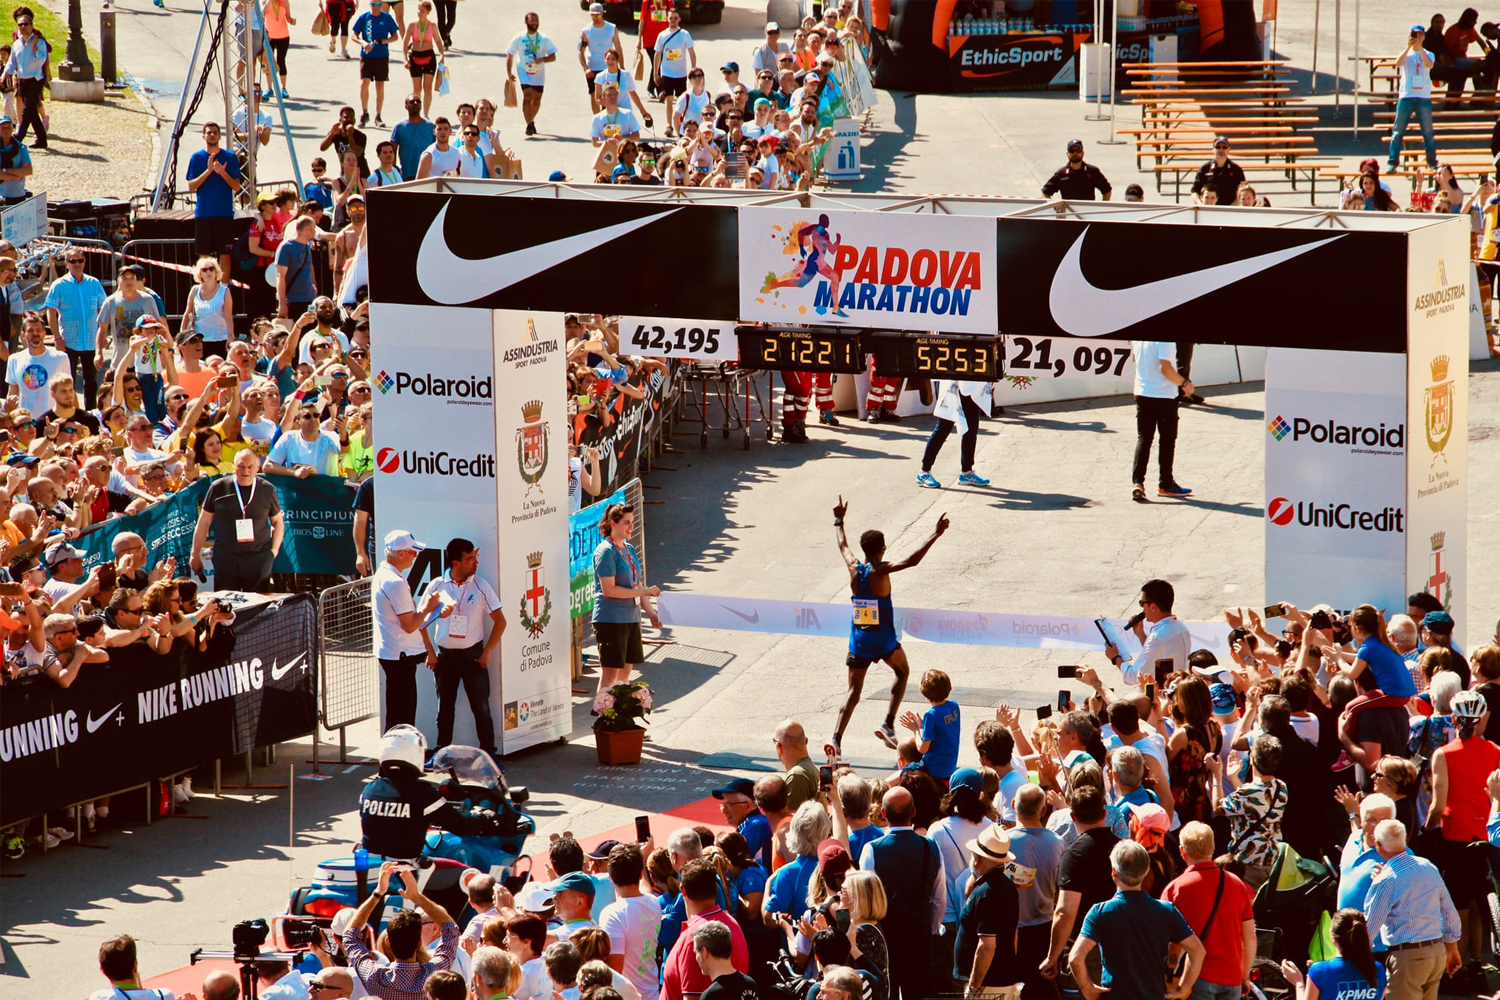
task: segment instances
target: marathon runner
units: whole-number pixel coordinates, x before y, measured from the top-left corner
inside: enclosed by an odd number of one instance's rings
[[[891,596],[890,574],[916,566],[950,525],[946,513],[939,516],[932,536],[908,557],[895,563],[884,562],[886,543],[882,532],[872,529],[861,533],[860,545],[867,562],[860,562],[848,546],[844,528],[844,519],[848,506],[841,496],[833,510],[838,546],[849,570],[852,605],[851,633],[847,660],[849,689],[838,718],[835,735],[825,750],[835,761],[841,753],[841,739],[861,694],[867,668],[877,660],[887,663],[895,674],[888,711],[881,727],[874,734],[891,749],[896,749],[895,716],[901,704],[909,675],[909,665],[896,633]]]

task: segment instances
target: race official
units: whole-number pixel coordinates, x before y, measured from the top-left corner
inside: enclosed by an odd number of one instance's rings
[[[1145,502],[1145,476],[1153,439],[1159,434],[1158,461],[1158,496],[1182,499],[1193,491],[1178,484],[1174,477],[1175,447],[1178,429],[1178,393],[1191,398],[1196,394],[1192,381],[1176,369],[1176,345],[1169,342],[1132,341],[1135,366],[1134,393],[1136,408],[1137,438],[1132,468],[1132,498],[1138,502]]]
[[[204,567],[201,553],[211,526],[213,531],[213,556],[216,589],[266,592],[274,561],[284,538],[284,519],[276,491],[270,482],[258,474],[260,460],[254,451],[245,448],[235,455],[233,476],[218,477],[210,486],[204,496],[192,543],[191,569],[202,574]]]
[[[446,545],[445,556],[450,568],[430,587],[429,594],[436,593],[443,604],[453,607],[448,616],[433,625],[440,633],[435,650],[428,650],[427,666],[435,671],[439,702],[437,718],[437,746],[447,746],[452,742],[458,686],[462,683],[475,721],[476,735],[481,749],[496,754],[494,728],[489,704],[491,667],[506,624],[499,598],[490,584],[477,575],[478,549],[470,540],[455,537]],[[485,616],[493,623],[487,640],[485,636]]]
[[[1073,139],[1068,142],[1066,150],[1067,163],[1056,171],[1042,188],[1043,196],[1049,198],[1059,192],[1064,200],[1095,200],[1095,191],[1099,193],[1104,201],[1110,201],[1112,188],[1100,169],[1084,162],[1084,147],[1081,140]]]
[[[381,729],[386,730],[400,724],[415,725],[417,703],[416,668],[431,652],[429,639],[422,624],[442,602],[437,590],[430,591],[420,608],[416,605],[406,574],[426,546],[416,540],[407,530],[393,530],[384,537],[385,557],[372,579],[377,635],[377,657],[386,679],[385,718]]]

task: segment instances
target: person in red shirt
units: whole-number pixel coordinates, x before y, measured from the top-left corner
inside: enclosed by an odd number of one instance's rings
[[[737,921],[717,904],[717,874],[712,862],[701,858],[686,863],[681,870],[681,891],[688,917],[684,930],[675,941],[663,967],[662,1000],[684,1000],[684,996],[701,994],[713,981],[700,967],[695,956],[692,935],[693,928],[706,921],[714,921],[727,925],[732,939],[731,960],[734,969],[742,973],[748,973],[749,961],[746,939]]]
[[[1253,911],[1254,893],[1244,881],[1214,864],[1214,833],[1208,825],[1195,821],[1183,826],[1180,832],[1180,853],[1188,868],[1162,891],[1161,900],[1174,904],[1202,942],[1207,954],[1192,993],[1192,1000],[1237,1000],[1248,982],[1256,948],[1256,930]]]
[[[660,96],[656,88],[655,77],[649,71],[649,67],[654,66],[656,41],[668,22],[668,11],[675,8],[675,0],[641,0],[640,18],[637,50],[638,54],[644,47],[644,63],[648,67],[647,86],[649,95],[654,98]]]
[[[1482,64],[1484,60],[1467,57],[1467,51],[1471,43],[1478,43],[1483,49],[1487,46],[1476,27],[1479,14],[1474,8],[1466,8],[1455,23],[1443,33],[1443,42],[1452,63],[1445,68],[1448,82],[1448,96],[1454,97],[1460,94],[1469,78]]]

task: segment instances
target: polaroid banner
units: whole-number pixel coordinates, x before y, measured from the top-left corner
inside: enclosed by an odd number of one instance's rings
[[[1470,271],[1467,230],[1460,221],[1409,234],[1406,399],[1410,432],[1406,454],[1407,507],[1410,525],[1406,539],[1406,592],[1426,591],[1438,599],[1455,619],[1454,643],[1464,647],[1467,604],[1467,405]]]
[[[993,333],[998,329],[995,226],[992,218],[747,207],[739,211],[740,319],[747,321],[788,324],[844,325],[918,331]]]
[[[497,588],[508,623],[501,644],[500,682],[493,695],[500,750],[504,755],[567,735],[572,729],[570,685],[570,575],[568,495],[568,452],[564,314],[497,309],[493,314],[494,430],[497,443],[497,468],[493,496],[497,525],[496,544],[500,555]]]
[[[469,539],[479,547],[478,575],[498,589],[495,471],[509,458],[498,453],[495,435],[492,313],[489,309],[443,308],[371,302],[371,323],[381,346],[375,356],[379,362],[371,378],[375,424],[377,559],[383,558],[382,537],[391,530],[407,530],[428,547],[407,575],[415,594],[443,574],[443,547],[454,537]],[[431,673],[419,671],[417,725],[434,741],[437,700]],[[476,745],[472,715],[464,709],[456,714],[455,743]]]

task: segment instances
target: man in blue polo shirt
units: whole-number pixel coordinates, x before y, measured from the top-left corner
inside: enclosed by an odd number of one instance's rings
[[[1134,841],[1121,841],[1112,848],[1109,859],[1117,892],[1111,899],[1090,907],[1069,956],[1069,963],[1084,1000],[1097,1000],[1107,992],[1111,1000],[1178,1000],[1189,995],[1202,967],[1206,952],[1201,942],[1175,906],[1154,899],[1140,888],[1151,864],[1146,849]],[[1165,977],[1167,950],[1173,943],[1181,946],[1189,958],[1182,978],[1168,989]],[[1086,958],[1097,945],[1102,951],[1103,983],[1093,983]]]
[[[101,282],[85,272],[86,260],[83,249],[71,248],[64,255],[67,273],[54,281],[48,291],[44,306],[56,348],[66,348],[76,384],[84,390],[85,408],[96,399],[98,368],[95,363],[96,327],[101,309],[108,296]],[[4,125],[0,124],[0,136]]]
[[[771,832],[768,820],[754,802],[754,782],[749,779],[741,778],[732,780],[722,788],[713,790],[711,794],[720,801],[720,810],[726,821],[735,826],[747,843],[750,856],[759,861],[769,871],[771,867]]]
[[[224,273],[230,273],[228,249],[234,240],[234,196],[241,189],[243,175],[237,157],[232,153],[220,148],[221,126],[215,122],[208,122],[203,127],[204,149],[192,154],[187,167],[188,190],[196,194],[195,211],[195,240],[197,253],[218,256]]]

